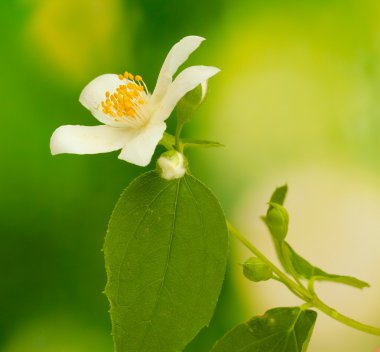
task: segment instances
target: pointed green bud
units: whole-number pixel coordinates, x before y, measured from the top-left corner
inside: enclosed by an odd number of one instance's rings
[[[243,273],[246,278],[250,280],[255,282],[264,281],[268,280],[272,278],[272,272],[271,268],[266,265],[262,260],[256,257],[250,257],[243,265]]]
[[[186,172],[187,162],[184,156],[179,152],[174,150],[170,150],[162,154],[157,161],[157,170],[162,178],[167,180],[171,180],[180,178],[184,176]]]
[[[269,210],[268,208],[267,215],[263,218],[270,232],[274,238],[278,241],[283,241],[287,234],[288,230],[289,218],[288,213],[284,207],[276,203],[269,203],[270,205]]]

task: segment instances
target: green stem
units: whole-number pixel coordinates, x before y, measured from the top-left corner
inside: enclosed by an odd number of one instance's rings
[[[289,286],[289,284],[288,284],[281,279],[275,276],[274,276],[271,278],[283,284],[294,294],[298,297],[303,300],[305,300],[305,298],[299,293],[297,292],[299,291],[294,290],[293,287]]]
[[[263,261],[266,265],[270,267],[275,274],[279,277],[284,284],[299,294],[297,295],[302,299],[307,302],[312,298],[309,292],[304,288],[299,286],[284,273],[274,264],[258,249],[241,234],[231,223],[227,221],[227,225],[230,233],[233,235],[243,244],[255,255]]]
[[[313,306],[332,318],[346,325],[358,330],[371,334],[380,336],[380,329],[378,328],[361,323],[338,312],[324,303],[316,296],[314,298],[314,302]]]
[[[183,153],[183,148],[180,141],[180,135],[182,130],[182,126],[178,126],[178,124],[176,129],[175,136],[175,146],[178,152]]]
[[[314,279],[309,280],[309,291],[313,294],[313,298],[312,302],[313,306],[332,318],[346,325],[358,330],[371,334],[380,336],[380,329],[372,326],[361,323],[338,312],[334,309],[322,302],[317,295],[314,290]]]

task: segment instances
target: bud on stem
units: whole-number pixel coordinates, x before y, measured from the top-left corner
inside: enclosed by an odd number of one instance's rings
[[[177,151],[171,150],[166,152],[161,155],[157,162],[157,169],[161,177],[167,180],[171,180],[180,178],[184,176],[186,172],[187,161],[183,155]]]
[[[264,281],[268,280],[272,278],[272,271],[270,267],[266,264],[259,258],[255,257],[250,257],[243,265],[243,273],[246,278],[250,280],[255,282]]]

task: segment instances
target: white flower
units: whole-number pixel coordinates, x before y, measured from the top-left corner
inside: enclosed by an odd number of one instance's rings
[[[140,75],[134,76],[126,71],[124,75],[104,74],[94,79],[85,87],[80,95],[79,101],[92,113],[95,118],[104,125],[90,126],[68,125],[59,127],[52,135],[50,145],[52,155],[63,153],[84,154],[92,154],[109,152],[121,149],[119,158],[137,165],[146,166],[150,161],[156,147],[161,139],[166,128],[165,120],[169,117],[179,100],[188,92],[200,84],[204,87],[208,79],[219,72],[218,68],[206,66],[192,66],[183,70],[173,81],[173,76],[177,70],[187,59],[192,52],[196,50],[204,39],[196,36],[187,36],[173,46],[166,58],[160,71],[154,91],[151,95]]]
[[[167,180],[171,180],[176,179],[183,177],[186,172],[186,168],[184,156],[180,153],[176,151],[172,150],[167,152],[163,153],[157,161],[157,168],[159,172],[161,177]]]

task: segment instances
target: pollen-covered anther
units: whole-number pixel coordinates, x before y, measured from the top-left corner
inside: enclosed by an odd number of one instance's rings
[[[148,93],[145,83],[140,75],[134,75],[126,71],[126,72],[117,76],[123,82],[116,89],[114,92],[105,91],[105,99],[101,102],[102,112],[116,119],[114,121],[120,121],[127,118],[135,118],[138,113],[139,107],[145,104]]]

